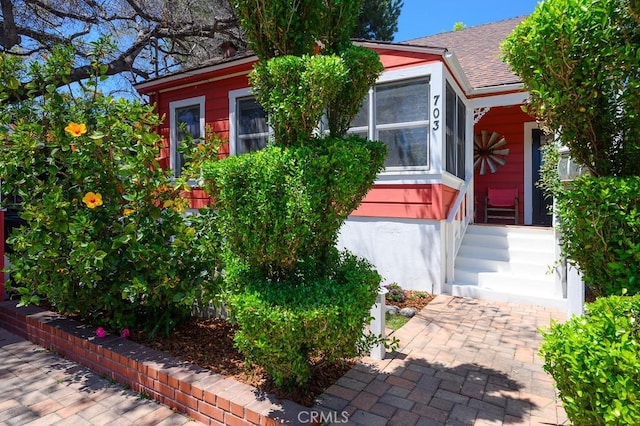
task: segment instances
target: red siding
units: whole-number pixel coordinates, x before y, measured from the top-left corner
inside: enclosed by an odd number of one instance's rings
[[[205,95],[205,123],[225,139],[229,139],[229,91],[249,87],[247,76],[243,75],[226,78],[221,77],[244,71],[249,72],[253,66],[249,63],[206,75],[201,75],[196,78],[189,76],[157,87],[144,89],[157,104],[158,113],[166,118],[159,131],[164,139],[164,145],[160,153],[162,164],[168,164],[169,152],[169,102]],[[367,196],[361,207],[355,211],[353,215],[405,218],[418,218],[440,220],[446,218],[449,209],[457,194],[455,190],[439,184],[435,185],[376,185]],[[432,54],[397,51],[390,49],[379,49],[378,53],[386,70],[415,66],[442,60],[441,56]],[[192,208],[200,208],[210,201],[202,190],[194,190],[189,194]],[[221,156],[229,156],[229,148],[227,143],[221,151]]]
[[[442,61],[442,56],[430,54],[411,52],[407,52],[384,49],[376,50],[379,53],[380,59],[386,70],[401,68],[412,66],[421,65],[428,63]]]
[[[446,219],[450,208],[457,195],[457,190],[440,184],[396,185],[385,184],[387,185],[375,185],[367,195],[359,208],[352,213],[353,216],[388,217],[397,218],[412,218],[442,220]]]
[[[478,222],[484,222],[484,215],[485,199],[488,187],[504,188],[517,186],[519,194],[519,211],[520,223],[523,223],[524,213],[523,199],[524,195],[524,123],[533,120],[530,116],[524,113],[519,105],[506,107],[494,107],[474,126],[474,134],[479,134],[483,129],[491,132],[495,131],[505,137],[509,151],[505,165],[498,168],[495,174],[488,172],[484,175],[480,175],[477,169],[475,173],[475,196]]]

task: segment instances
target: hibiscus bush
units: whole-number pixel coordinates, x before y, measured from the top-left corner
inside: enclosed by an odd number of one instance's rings
[[[212,298],[217,292],[217,272],[220,268],[214,246],[220,241],[209,211],[205,220],[185,215],[188,202],[184,195],[188,174],[181,180],[173,181],[170,171],[161,169],[157,161],[161,137],[153,131],[160,122],[149,105],[102,96],[97,89],[100,70],[96,65],[96,77],[80,90],[60,90],[52,83],[69,70],[70,58],[68,51],[61,49],[43,62],[24,70],[19,62],[0,59],[0,81],[26,77],[34,90],[42,86],[46,95],[34,98],[27,93],[13,93],[11,84],[0,84],[0,171],[3,195],[19,196],[22,201],[21,217],[27,224],[13,232],[9,239],[14,254],[10,257],[11,288],[20,295],[22,303],[47,303],[57,310],[79,315],[83,320],[115,330],[134,327],[150,332],[167,331],[189,315],[196,300]],[[218,139],[198,140],[199,149],[217,157]],[[22,100],[9,103],[17,94]]]

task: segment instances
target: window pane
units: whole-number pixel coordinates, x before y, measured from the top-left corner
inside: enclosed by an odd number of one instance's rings
[[[237,117],[236,152],[240,154],[258,150],[265,147],[268,139],[269,129],[267,121],[267,115],[260,105],[256,102],[254,98],[245,98],[237,101]]]
[[[446,123],[446,171],[453,174],[456,174],[456,137],[455,133],[456,129],[455,122],[456,124],[456,114],[457,110],[456,105],[456,94],[447,82],[446,93],[446,115],[445,119]]]
[[[351,127],[368,127],[369,123],[368,121],[369,113],[369,94],[364,99],[362,103],[360,111],[358,113],[351,123]]]
[[[203,137],[201,133],[200,120],[200,105],[198,104],[197,104],[175,109],[177,127],[176,132],[177,140],[174,159],[174,170],[175,176],[180,176],[183,168],[185,164],[184,155],[180,150],[181,142],[189,135],[195,139]]]
[[[268,135],[263,136],[247,137],[241,138],[236,141],[236,153],[241,154],[259,150],[265,148],[267,143]]]
[[[403,129],[383,130],[379,131],[378,139],[387,144],[387,157],[385,163],[385,167],[416,166],[424,166],[428,165],[428,127],[418,127],[416,128]]]
[[[384,85],[376,87],[376,124],[388,124],[428,120],[428,85],[427,81],[411,81]]]
[[[457,153],[456,151],[457,159],[457,170],[456,176],[462,179],[466,178],[465,177],[465,150],[466,128],[466,108],[464,104],[463,104],[458,97],[457,114],[456,118],[457,120]]]

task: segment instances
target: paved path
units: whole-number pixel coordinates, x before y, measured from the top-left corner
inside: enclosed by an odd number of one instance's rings
[[[401,350],[382,361],[366,359],[351,370],[323,394],[317,408],[338,424],[344,424],[343,411],[348,417],[348,424],[372,426],[383,425],[552,425],[568,423],[564,412],[556,397],[551,378],[543,370],[537,351],[541,339],[537,329],[549,325],[551,318],[564,319],[559,312],[543,308],[444,296],[439,296],[394,334],[401,342]],[[172,425],[197,424],[165,407],[141,397],[0,328],[0,425],[46,425],[50,424],[87,425]]]
[[[85,368],[79,366],[0,328],[0,425],[27,425],[31,426],[60,425],[80,426],[85,425],[108,425],[112,426],[129,425],[200,425],[182,415],[175,413],[167,407],[143,398],[139,395],[105,379]]]
[[[536,329],[549,325],[552,318],[563,320],[566,316],[556,311],[537,307],[446,296],[439,296],[394,334],[401,341],[401,348],[394,356],[388,355],[384,361],[365,359],[325,392],[320,406],[329,413],[349,413],[349,424],[372,426],[381,425],[552,425],[568,423],[564,410],[556,397],[551,377],[542,370],[542,362],[536,353],[542,338]]]

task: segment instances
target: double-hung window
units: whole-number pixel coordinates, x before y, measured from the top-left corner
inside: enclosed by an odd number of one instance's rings
[[[461,179],[465,179],[465,150],[466,128],[466,108],[463,102],[456,94],[454,90],[447,82],[446,92],[446,171],[456,176]]]
[[[363,102],[362,108],[351,124],[349,133],[384,142],[387,146],[387,156],[385,164],[387,169],[424,169],[429,167],[429,78],[424,78],[398,81],[379,84],[372,88]]]
[[[185,165],[184,155],[181,151],[181,147],[188,135],[194,139],[199,139],[204,138],[205,128],[205,119],[204,115],[205,103],[205,96],[170,102],[170,166],[173,171],[175,177],[181,176],[182,170]]]
[[[230,92],[230,150],[231,154],[241,154],[259,150],[265,147],[268,141],[270,134],[270,130],[267,120],[267,115],[263,108],[256,101],[249,89],[243,89]]]

